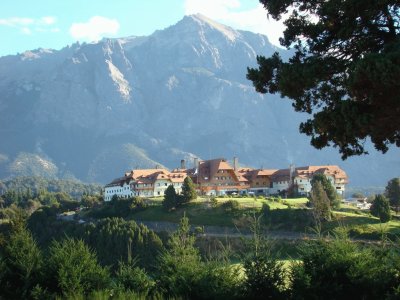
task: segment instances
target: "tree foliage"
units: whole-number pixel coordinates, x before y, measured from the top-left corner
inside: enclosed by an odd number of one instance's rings
[[[163,289],[170,295],[179,295],[187,297],[191,294],[199,279],[201,274],[201,262],[200,255],[197,248],[194,247],[195,240],[195,236],[190,233],[190,227],[188,217],[182,217],[178,230],[174,233],[173,233],[168,242],[168,248],[160,255],[158,266],[158,278],[163,284]]]
[[[180,203],[179,198],[179,194],[178,196],[173,185],[169,185],[165,191],[164,194],[164,199],[162,204],[164,209],[168,211],[178,207]]]
[[[320,182],[322,185],[323,190],[326,192],[327,198],[328,196],[330,206],[334,208],[338,208],[340,204],[340,200],[337,193],[335,188],[329,180],[324,174],[315,174],[312,179],[311,182],[313,188],[316,182]]]
[[[300,124],[300,131],[311,137],[311,144],[318,149],[332,145],[338,148],[344,160],[349,156],[367,153],[364,147],[365,140],[369,137],[376,148],[384,153],[390,144],[400,145],[400,123],[398,117],[400,110],[400,100],[398,92],[400,85],[400,11],[400,3],[396,0],[368,1],[351,0],[347,1],[334,0],[322,1],[317,0],[303,1],[260,0],[272,18],[279,20],[286,14],[290,16],[283,22],[286,26],[283,37],[280,41],[281,45],[290,48],[294,48],[294,55],[287,61],[283,61],[278,52],[268,58],[257,56],[258,68],[248,68],[247,78],[252,81],[257,91],[263,93],[279,93],[283,97],[292,98],[295,111],[310,113],[313,117]]]
[[[192,180],[188,175],[184,180],[182,187],[182,197],[183,203],[186,203],[197,198],[197,194],[196,191],[195,186]]]
[[[381,222],[385,223],[389,221],[390,221],[391,217],[389,202],[383,195],[376,195],[376,196],[370,208],[371,214],[374,216],[379,218]]]
[[[40,250],[30,232],[23,227],[19,227],[14,230],[11,235],[4,250],[0,282],[3,289],[7,297],[14,298],[28,298],[31,290],[35,285],[39,283],[42,276],[43,258]]]
[[[313,185],[310,197],[310,201],[313,208],[313,210],[314,218],[317,224],[320,224],[322,220],[323,221],[330,220],[331,210],[330,202],[326,192],[325,191],[321,182],[320,181],[316,181]]]
[[[68,238],[60,242],[55,241],[50,248],[49,269],[47,275],[49,276],[49,280],[54,280],[57,287],[64,295],[69,296],[82,293],[87,294],[90,290],[99,289],[109,286],[110,275],[108,269],[101,267],[98,262],[95,252],[91,251],[85,243],[81,240],[76,240]]]
[[[153,290],[155,286],[155,282],[150,278],[144,270],[137,266],[136,266],[134,261],[125,263],[123,262],[119,262],[118,268],[115,275],[115,280],[117,288],[118,289],[125,291],[137,292],[143,295],[147,295]]]
[[[389,199],[390,205],[392,205],[398,212],[400,205],[400,178],[392,178],[388,183],[385,189],[385,196]]]
[[[253,237],[249,251],[250,255],[248,255],[244,261],[243,267],[245,276],[244,285],[244,294],[246,299],[286,299],[285,288],[285,281],[286,273],[282,262],[280,262],[272,255],[272,243],[262,236],[260,228],[260,220],[255,217],[252,225]]]
[[[33,194],[37,194],[41,191],[56,192],[63,192],[69,194],[73,199],[78,199],[84,195],[91,195],[98,194],[101,190],[101,185],[95,184],[85,184],[79,181],[75,180],[67,180],[51,179],[39,177],[31,176],[23,176],[17,177],[0,181],[0,195],[8,191],[24,192],[29,190]]]
[[[344,232],[337,232],[330,241],[323,238],[322,237],[316,241],[310,241],[300,246],[300,258],[301,262],[297,263],[291,268],[290,283],[292,299],[396,299],[399,295],[398,287],[400,283],[399,279],[396,274],[398,273],[399,263],[397,250],[389,250],[384,248],[364,247],[349,240],[347,236]]]

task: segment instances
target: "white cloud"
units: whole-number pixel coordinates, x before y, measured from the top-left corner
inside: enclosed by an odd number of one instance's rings
[[[15,28],[19,30],[21,34],[29,35],[35,32],[56,32],[60,29],[49,27],[53,25],[58,21],[55,17],[51,16],[46,16],[37,19],[20,17],[14,17],[10,18],[0,19],[0,26],[6,26]],[[54,30],[57,29],[57,31]]]
[[[35,23],[35,20],[31,18],[26,18],[16,17],[12,17],[14,18],[0,19],[0,25],[8,26],[13,27],[25,26],[30,25]]]
[[[70,28],[70,33],[73,38],[77,40],[97,41],[101,39],[105,35],[113,35],[117,33],[120,26],[118,21],[114,19],[109,19],[104,17],[98,16],[93,16],[85,23],[73,23]]]
[[[205,15],[213,19],[223,17],[229,14],[230,9],[240,8],[240,1],[236,0],[204,0],[200,1],[196,0],[186,0],[184,4],[185,10],[185,14],[189,15],[190,14],[200,13]]]
[[[26,35],[30,35],[32,33],[31,29],[27,27],[23,27],[22,29],[21,27],[21,33],[25,34]]]
[[[268,17],[268,13],[259,2],[255,8],[245,10],[241,9],[241,4],[239,0],[204,0],[200,1],[196,0],[185,0],[185,14],[189,15],[190,14],[200,13],[210,18],[237,29],[246,30],[267,35],[271,43],[277,46],[280,46],[278,38],[283,36],[283,31],[285,27],[283,23],[284,18],[279,21],[276,21]]]
[[[52,16],[46,16],[44,17],[43,17],[39,20],[43,23],[42,24],[48,25],[52,25],[56,23],[56,18]]]

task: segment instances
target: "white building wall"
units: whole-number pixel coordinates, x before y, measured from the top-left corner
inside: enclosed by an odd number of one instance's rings
[[[305,195],[311,192],[312,187],[311,182],[311,178],[308,179],[295,177],[295,181],[294,179],[295,184],[297,184],[298,188],[298,192]],[[331,176],[327,176],[327,178],[335,189],[339,195],[343,196],[345,191],[345,180],[339,179],[334,180],[336,179],[335,178]]]
[[[112,197],[115,195],[122,198],[128,198],[133,196],[133,192],[130,189],[130,188],[129,184],[124,183],[123,186],[117,185],[115,186],[105,187],[104,192],[104,200],[107,201],[111,201]]]
[[[157,179],[154,184],[154,196],[164,196],[165,191],[172,182],[168,179]]]
[[[276,181],[278,182],[273,182],[273,186],[274,187],[270,188],[270,194],[278,194],[280,192],[289,188],[289,181]]]
[[[303,178],[295,177],[294,182],[297,185],[298,189],[298,193],[305,195],[310,192],[312,188],[311,183],[311,179],[307,179]]]

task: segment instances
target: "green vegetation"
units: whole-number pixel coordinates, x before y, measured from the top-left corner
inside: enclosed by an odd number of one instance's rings
[[[66,193],[41,191],[37,193],[9,190],[1,197],[3,206],[0,210],[0,298],[11,299],[99,299],[166,299],[255,299],[259,298],[282,299],[295,299],[346,298],[348,294],[354,299],[374,299],[381,295],[383,300],[399,298],[400,281],[397,275],[400,270],[400,253],[397,238],[400,233],[400,223],[397,218],[385,223],[368,212],[346,205],[331,210],[330,220],[321,219],[314,231],[309,231],[315,224],[315,214],[307,199],[282,199],[278,197],[247,197],[243,196],[199,197],[168,211],[163,208],[164,198],[143,199],[138,197],[126,198],[113,197],[111,201],[103,202],[100,195],[83,195],[78,202]],[[172,235],[162,231],[157,234],[142,224],[135,223],[140,221],[169,222],[177,224],[178,229]],[[347,234],[353,237],[376,240],[370,243],[351,241]],[[316,184],[328,203],[330,202],[321,182],[317,180]],[[268,232],[278,238],[272,241]],[[197,226],[190,228],[189,219]],[[306,239],[301,237],[308,232]]]
[[[76,200],[85,195],[89,195],[100,194],[102,186],[97,184],[85,184],[80,181],[51,179],[39,177],[33,177],[23,176],[21,177],[15,177],[11,179],[5,180],[0,180],[0,195],[1,195],[8,191],[21,192],[29,191],[33,194],[37,194],[41,191],[66,193]]]
[[[324,188],[323,184],[319,181],[315,181],[312,185],[312,189],[311,193],[310,202],[311,203],[314,215],[314,218],[319,225],[323,220],[329,221],[331,218],[331,209],[330,200]]]
[[[329,201],[329,206],[333,208],[338,208],[340,205],[340,200],[338,195],[333,185],[332,184],[324,174],[315,174],[312,179],[311,181],[312,189],[315,189],[315,186],[317,182],[321,183],[321,186],[323,190],[324,190]]]
[[[287,299],[287,292],[285,284],[286,274],[286,270],[284,267],[284,263],[279,261],[272,253],[272,243],[264,238],[261,233],[259,219],[254,219],[251,229],[253,233],[253,238],[251,242],[250,252],[245,259],[243,264],[244,276],[244,290],[247,299],[264,299],[267,294],[269,299]]]
[[[356,0],[340,1],[335,0],[319,1],[303,1],[260,0],[272,18],[278,20],[285,16],[285,29],[281,45],[294,50],[293,55],[289,60],[283,60],[277,52],[268,58],[257,56],[258,68],[248,68],[247,78],[252,81],[257,91],[263,93],[278,93],[293,100],[293,106],[296,111],[309,113],[311,117],[305,122],[300,124],[300,131],[311,137],[311,144],[318,149],[329,146],[337,147],[343,158],[366,153],[364,146],[366,138],[370,138],[376,149],[386,153],[390,144],[400,146],[398,114],[399,100],[398,92],[399,85],[395,78],[400,78],[399,49],[399,16],[400,4],[397,0],[377,1],[360,1]]]
[[[389,199],[390,205],[394,207],[397,213],[399,211],[400,205],[400,178],[392,178],[388,183],[385,189],[385,194],[388,199]]]
[[[193,182],[189,176],[187,176],[184,180],[182,187],[182,201],[183,203],[187,203],[192,200],[194,200],[197,198],[197,194],[195,188],[195,186]]]
[[[105,263],[96,253],[101,249],[89,247],[88,242],[100,240],[98,235],[86,240],[61,235],[47,246],[40,247],[28,230],[19,222],[14,222],[11,228],[6,232],[7,238],[0,243],[0,285],[1,283],[0,298],[53,299],[60,297],[67,299],[108,299],[116,297],[120,299],[256,299],[319,299],[323,298],[334,299],[349,297],[353,299],[394,299],[399,297],[400,280],[397,275],[400,269],[400,253],[399,248],[384,241],[376,245],[359,245],[349,240],[343,230],[336,232],[333,239],[326,236],[317,236],[316,240],[300,242],[294,247],[289,244],[285,247],[298,249],[296,259],[281,261],[276,253],[277,248],[272,241],[262,235],[260,218],[253,217],[250,227],[253,237],[247,242],[240,242],[243,248],[243,254],[237,256],[236,263],[232,264],[226,247],[222,247],[222,251],[209,252],[207,256],[202,255],[196,245],[196,238],[191,231],[188,218],[184,216],[180,221],[179,227],[167,240],[165,247],[153,253],[153,263],[144,263],[142,257],[136,255],[137,243],[131,242],[138,233],[121,238],[127,242],[128,253],[125,261],[124,254],[115,254],[121,245],[112,244],[105,252],[112,259]],[[106,221],[115,231],[107,235],[103,242],[112,240],[123,229],[116,224],[125,225],[124,221],[115,220],[112,222]],[[97,233],[108,231],[104,226]]]
[[[391,214],[389,205],[389,201],[382,195],[377,195],[374,200],[370,209],[372,215],[379,218],[381,222],[385,223],[389,221],[391,218]]]
[[[164,195],[164,199],[162,204],[164,209],[167,211],[171,211],[173,209],[177,208],[180,204],[179,194],[178,196],[173,185],[169,185],[165,191]]]

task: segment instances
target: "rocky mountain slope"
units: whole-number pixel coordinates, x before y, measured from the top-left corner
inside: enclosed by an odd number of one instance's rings
[[[0,178],[15,175],[43,175],[53,177],[79,178],[85,181],[107,182],[132,168],[162,165],[172,168],[178,166],[180,159],[226,157],[238,156],[242,165],[270,168],[284,168],[293,163],[298,166],[312,164],[338,164],[345,169],[354,185],[382,185],[398,174],[400,163],[399,149],[392,149],[383,156],[372,149],[370,155],[341,161],[335,149],[314,150],[307,137],[298,133],[298,124],[305,116],[293,112],[290,101],[275,96],[258,94],[246,78],[246,67],[255,65],[256,54],[269,55],[276,51],[288,56],[285,51],[272,46],[264,35],[235,30],[199,15],[185,16],[177,24],[148,36],[107,39],[92,44],[74,44],[59,50],[40,49],[0,58]]]

